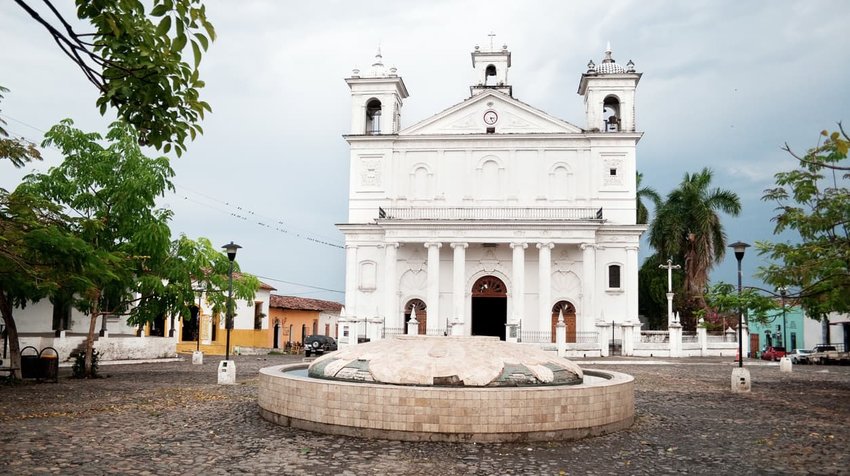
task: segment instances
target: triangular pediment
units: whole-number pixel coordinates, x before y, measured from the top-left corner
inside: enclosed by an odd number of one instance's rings
[[[488,127],[493,127],[498,134],[523,133],[583,133],[582,129],[572,124],[554,117],[498,91],[493,90],[481,93],[451,107],[427,119],[402,130],[399,135],[485,134]],[[485,112],[496,112],[496,123],[488,124],[485,120]]]

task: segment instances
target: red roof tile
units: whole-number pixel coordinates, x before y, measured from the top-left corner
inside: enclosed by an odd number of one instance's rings
[[[340,312],[343,305],[337,302],[306,298],[291,296],[283,296],[271,294],[269,308],[276,308],[294,310],[310,310],[317,311]]]

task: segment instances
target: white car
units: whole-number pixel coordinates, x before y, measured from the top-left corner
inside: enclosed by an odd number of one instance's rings
[[[809,363],[809,356],[815,351],[804,349],[796,349],[787,355],[791,360],[792,364],[800,364]]]

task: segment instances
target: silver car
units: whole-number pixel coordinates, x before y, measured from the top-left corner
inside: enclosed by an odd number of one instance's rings
[[[791,360],[792,364],[804,364],[809,363],[809,356],[815,351],[804,349],[796,349],[787,355]]]

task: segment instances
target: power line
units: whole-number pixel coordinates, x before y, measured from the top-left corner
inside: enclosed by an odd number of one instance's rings
[[[269,223],[262,221],[256,221],[255,224],[265,228],[319,244],[338,249],[345,249],[341,244],[332,242],[330,238],[323,239],[317,235],[313,235],[297,230],[285,227],[282,220],[257,213],[250,209],[227,201],[223,201],[209,195],[188,188],[175,182],[172,182],[174,186],[187,192],[196,194],[210,200],[235,209],[236,211],[227,211],[219,209],[209,204],[196,200],[184,195],[185,199],[206,207],[226,214],[238,219],[245,221],[254,220],[245,214],[266,219],[270,221]],[[41,133],[47,133],[44,130],[5,114],[0,114],[3,117],[23,125]],[[23,139],[35,144],[37,143],[27,138],[22,134],[18,134]]]
[[[34,130],[42,133],[46,133],[47,132],[37,127],[31,125],[23,121],[19,120],[4,113],[0,113],[0,116],[13,121],[30,128]]]
[[[344,246],[327,240],[318,238],[312,235],[286,227],[282,220],[260,214],[246,207],[233,203],[220,200],[200,192],[194,191],[184,186],[174,182],[175,186],[187,192],[196,194],[230,208],[236,211],[222,210],[210,204],[199,201],[183,194],[183,198],[229,215],[235,218],[245,221],[252,221],[258,226],[289,235],[319,244],[339,249],[344,249]],[[256,220],[256,218],[262,218],[269,221],[264,221]]]
[[[282,283],[304,287],[312,289],[337,293],[344,294],[344,291],[341,291],[327,288],[288,281],[271,277],[264,276],[253,274],[257,277],[263,279]]]

